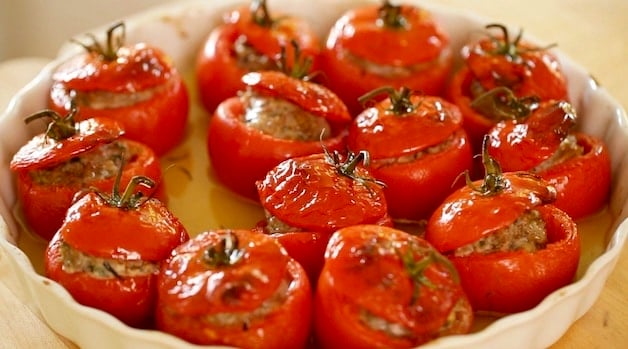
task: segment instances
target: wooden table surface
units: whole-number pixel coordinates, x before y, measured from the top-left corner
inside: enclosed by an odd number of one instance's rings
[[[440,0],[431,2],[454,6],[473,11],[496,21],[524,28],[526,32],[549,43],[558,43],[560,49],[589,70],[600,83],[625,106],[628,106],[628,47],[628,1],[622,0],[560,0],[556,1],[538,0],[509,0],[505,1],[477,0],[472,1],[456,0]],[[628,284],[628,254],[625,247],[623,253],[597,301],[588,313],[572,325],[567,332],[552,348],[619,348],[628,346],[628,297],[625,289]],[[12,270],[0,270],[0,348],[40,348],[59,349],[76,348],[73,344],[54,333],[38,316],[35,312],[21,302],[12,292],[10,287],[5,281]],[[9,97],[17,87],[25,84],[46,61],[41,58],[0,63],[0,110],[4,109]],[[19,65],[21,69],[13,69],[13,65]]]

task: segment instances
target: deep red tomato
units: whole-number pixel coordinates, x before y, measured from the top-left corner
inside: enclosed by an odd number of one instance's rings
[[[160,162],[152,150],[143,144],[122,138],[123,130],[116,121],[106,118],[93,118],[78,122],[74,121],[75,110],[64,117],[52,111],[45,110],[27,117],[26,123],[46,116],[51,118],[47,131],[36,136],[16,152],[10,164],[10,169],[17,174],[17,193],[24,219],[31,231],[49,241],[63,222],[66,211],[71,206],[75,193],[93,187],[105,191],[111,190],[122,162],[123,166],[121,181],[122,185],[127,185],[133,176],[143,175],[161,182],[162,176]],[[139,188],[146,195],[152,195],[165,202],[166,196],[163,183],[156,189]]]
[[[362,111],[361,105],[357,102],[360,96],[381,86],[406,87],[422,92],[427,95],[437,95],[442,92],[452,68],[453,61],[449,43],[449,36],[440,27],[427,10],[410,4],[394,5],[384,0],[382,5],[369,4],[352,9],[343,14],[335,23],[329,33],[321,55],[321,66],[328,80],[326,84],[341,97],[354,115]]]
[[[180,337],[192,343],[206,345],[215,344],[249,348],[303,348],[309,338],[312,306],[311,287],[303,268],[287,254],[280,244],[266,235],[247,230],[216,230],[200,234],[175,249],[168,261],[164,264],[159,277],[159,290],[156,311],[157,328]]]
[[[325,263],[315,291],[314,319],[316,339],[323,348],[411,348],[425,343],[441,336],[468,333],[473,321],[473,310],[461,286],[456,270],[450,262],[423,239],[392,228],[373,225],[357,225],[338,230],[331,238],[325,254]]]
[[[462,127],[462,116],[456,106],[438,97],[418,95],[405,87],[395,91],[388,89],[389,98],[365,110],[357,116],[350,127],[347,142],[349,149],[355,151],[361,149],[367,150],[371,157],[370,173],[376,178],[386,184],[384,191],[390,214],[394,219],[413,220],[426,220],[445,197],[455,189],[456,178],[463,172],[470,169],[472,164],[472,150],[465,131]],[[379,89],[372,92],[378,93]]]
[[[90,191],[83,195],[69,208],[64,222],[47,247],[45,257],[45,275],[56,281],[64,287],[78,303],[108,312],[128,325],[138,327],[151,327],[157,291],[157,277],[161,262],[167,258],[175,247],[189,239],[187,232],[178,219],[157,199],[147,198],[134,188],[139,184],[151,186],[155,183],[146,177],[135,177],[122,194],[114,187],[110,196],[100,192]]]
[[[580,254],[580,243],[576,225],[566,213],[550,204],[555,198],[556,190],[539,177],[527,172],[516,172],[502,173],[494,159],[489,157],[485,149],[483,162],[488,166],[484,181],[471,182],[448,197],[432,216],[426,226],[426,239],[437,249],[452,261],[460,275],[462,285],[475,310],[505,313],[524,311],[535,306],[550,293],[572,282],[577,270]]]
[[[250,71],[273,70],[279,69],[275,63],[283,48],[287,49],[289,61],[293,56],[291,42],[296,42],[303,54],[311,59],[316,66],[320,50],[320,41],[316,33],[305,20],[291,15],[273,14],[269,11],[265,0],[252,0],[249,6],[243,6],[229,13],[224,16],[224,23],[216,27],[209,35],[197,57],[196,66],[196,73],[198,89],[201,102],[211,114],[224,99],[236,96],[237,92],[246,88],[240,78]]]
[[[499,162],[504,171],[530,171],[539,175],[556,188],[557,198],[554,204],[575,219],[595,213],[607,202],[611,184],[611,167],[609,153],[604,142],[594,137],[575,131],[577,118],[575,109],[566,101],[546,101],[525,118],[517,121],[502,121],[489,130],[488,152]]]
[[[78,120],[98,116],[108,117],[117,120],[125,130],[127,138],[146,144],[154,150],[157,155],[162,155],[180,143],[184,136],[188,118],[189,101],[187,88],[180,74],[165,54],[157,48],[141,43],[133,45],[124,45],[124,23],[118,23],[107,31],[107,43],[103,45],[95,41],[89,45],[80,44],[86,49],[86,53],[76,55],[60,65],[52,74],[52,85],[49,97],[49,107],[61,114],[68,112],[73,104],[79,107]],[[116,30],[122,32],[116,36]]]
[[[350,153],[345,159],[337,153],[317,154],[285,160],[268,172],[265,178],[257,182],[260,202],[266,213],[266,220],[261,225],[264,232],[279,239],[290,255],[305,266],[311,281],[315,282],[323,263],[323,254],[329,238],[333,232],[340,228],[358,224],[374,224],[391,226],[392,222],[388,213],[386,201],[381,184],[374,179],[362,162],[368,160],[366,151],[356,154]]]
[[[323,146],[331,151],[345,149],[346,126],[351,122],[351,117],[342,101],[331,91],[319,84],[302,79],[307,68],[301,69],[300,65],[295,71],[296,76],[277,71],[252,72],[244,75],[243,80],[247,87],[246,91],[238,96],[230,98],[220,104],[210,122],[208,132],[208,152],[213,171],[220,182],[236,193],[257,201],[255,181],[262,179],[273,167],[288,158],[323,152]]]
[[[482,139],[490,127],[502,119],[502,114],[489,112],[477,99],[497,87],[504,87],[510,90],[518,98],[526,97],[542,100],[566,100],[568,96],[566,78],[557,59],[547,48],[539,47],[523,39],[522,31],[513,40],[505,26],[498,24],[488,24],[486,30],[498,29],[501,33],[497,35],[489,34],[476,42],[471,42],[464,46],[461,53],[464,64],[454,75],[447,89],[447,97],[461,108],[464,119],[464,126],[467,131],[476,150],[481,148]],[[501,93],[495,101],[499,104],[508,104],[512,99]]]

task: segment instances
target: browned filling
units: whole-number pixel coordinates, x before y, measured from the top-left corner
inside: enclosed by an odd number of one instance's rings
[[[283,99],[261,96],[252,92],[243,92],[240,97],[245,105],[245,111],[242,120],[246,125],[263,133],[281,139],[301,141],[317,141],[321,139],[321,134],[323,139],[330,138],[330,125],[325,118],[317,116],[304,110],[298,106],[290,102]]]
[[[53,85],[51,93],[55,101],[61,105],[69,105],[73,101],[78,107],[85,106],[90,108],[99,110],[121,108],[131,106],[150,100],[155,96],[163,93],[172,88],[173,80],[171,79],[168,83],[138,91],[113,92],[100,90],[88,91],[67,90],[64,85],[58,83]]]
[[[494,232],[473,243],[457,248],[454,252],[454,256],[459,257],[468,256],[472,254],[488,254],[496,252],[521,251],[534,252],[544,248],[547,244],[547,236],[545,223],[538,211],[534,210],[529,210],[523,214],[510,225]]]
[[[153,263],[141,260],[124,260],[101,258],[88,255],[72,247],[65,242],[61,242],[61,254],[63,262],[62,267],[63,271],[67,273],[87,273],[91,276],[98,279],[105,279],[143,276],[157,273],[159,269],[158,263]]]
[[[291,226],[288,224],[282,221],[278,218],[272,215],[266,210],[264,210],[266,219],[265,233],[270,234],[280,233],[297,232],[302,230],[296,227]]]
[[[127,142],[114,141],[114,142],[98,146],[67,161],[54,167],[32,171],[30,175],[34,183],[42,185],[64,185],[83,186],[101,180],[115,177],[119,170],[119,165],[121,156],[125,164],[136,158],[139,151],[135,146]]]
[[[365,73],[384,77],[392,79],[406,78],[411,76],[433,68],[444,63],[449,55],[449,49],[443,51],[439,57],[430,61],[406,66],[387,65],[377,64],[362,57],[357,56],[346,50],[342,50],[339,54],[340,58],[346,57],[354,65],[361,68]]]
[[[440,153],[453,146],[456,138],[452,135],[442,142],[438,144],[425,148],[419,151],[401,155],[399,157],[389,158],[376,159],[371,161],[374,167],[382,167],[394,165],[410,163],[415,161],[425,156],[427,156]]]

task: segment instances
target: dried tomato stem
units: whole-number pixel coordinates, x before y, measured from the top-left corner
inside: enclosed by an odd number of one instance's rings
[[[400,5],[392,5],[389,0],[385,0],[382,5],[378,10],[378,23],[387,28],[396,29],[402,29],[407,27],[408,25],[406,18],[401,14],[402,6]]]
[[[539,105],[540,99],[536,96],[530,96],[519,98],[508,88],[504,86],[499,86],[488,91],[482,94],[473,100],[471,104],[472,108],[488,118],[495,121],[510,120],[520,120],[530,115]]]
[[[203,258],[204,262],[213,267],[224,266],[230,266],[236,264],[244,255],[244,250],[239,248],[239,240],[237,236],[230,231],[227,231],[221,238],[220,242],[216,245],[210,246],[205,250]]]
[[[250,11],[252,15],[254,22],[259,25],[263,27],[271,27],[274,21],[273,20],[268,9],[267,4],[265,0],[252,0],[250,7]]]
[[[76,126],[76,123],[74,118],[77,113],[77,109],[73,103],[69,112],[69,113],[63,116],[53,110],[47,109],[33,114],[25,118],[24,122],[29,123],[34,120],[47,117],[53,120],[48,125],[45,134],[45,138],[50,138],[56,141],[60,141],[68,138],[78,133]]]
[[[112,61],[118,58],[118,50],[124,45],[125,39],[125,26],[124,22],[118,22],[109,28],[106,33],[106,46],[104,47],[100,44],[95,36],[90,33],[86,36],[91,39],[91,43],[87,44],[81,42],[75,39],[71,39],[71,40],[84,48],[88,53],[96,54],[106,61]],[[119,30],[120,34],[116,34],[117,30]]]
[[[290,67],[287,62],[287,51],[285,47],[286,46],[282,46],[280,55],[276,62],[277,65],[280,71],[293,78],[305,80],[309,80],[309,73],[313,63],[312,61],[312,57],[308,56],[302,56],[302,52],[298,44],[295,40],[291,40],[291,44],[294,50],[294,57],[292,66]]]
[[[404,86],[397,90],[390,86],[382,86],[371,91],[359,97],[358,101],[365,107],[367,102],[373,99],[378,95],[383,93],[387,94],[391,104],[389,110],[397,116],[402,116],[407,115],[417,109],[417,105],[412,103],[411,98],[414,91],[409,88]]]
[[[497,194],[506,188],[506,183],[503,177],[501,167],[497,161],[488,153],[488,144],[489,136],[485,135],[483,139],[482,148],[482,161],[484,168],[485,176],[482,184],[478,187],[473,184],[469,176],[468,172],[465,173],[467,185],[474,190],[484,195],[493,195]]]

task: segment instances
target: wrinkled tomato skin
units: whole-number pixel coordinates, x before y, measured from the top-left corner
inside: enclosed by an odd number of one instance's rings
[[[73,202],[75,194],[90,187],[96,188],[104,192],[110,192],[113,187],[115,177],[89,182],[87,186],[44,184],[35,182],[28,171],[18,171],[16,181],[17,193],[21,207],[21,211],[30,230],[47,241],[51,239],[63,222],[67,210]],[[140,175],[147,176],[160,185],[154,193],[152,189],[142,188],[139,189],[147,195],[152,195],[165,203],[168,202],[164,184],[160,183],[162,178],[162,174],[160,162],[153,151],[142,144],[129,140],[120,140],[118,141],[131,143],[143,150],[131,161],[126,163],[120,180],[121,187],[125,187],[130,181],[133,176]]]
[[[207,249],[213,242],[212,232],[199,234],[194,238],[176,248],[171,258],[165,263],[159,276],[158,301],[156,312],[156,320],[157,328],[180,337],[194,344],[209,345],[224,345],[245,348],[304,348],[309,337],[311,325],[312,299],[311,286],[304,270],[297,262],[287,256],[279,244],[273,239],[265,235],[254,231],[232,230],[233,234],[238,237],[239,246],[245,246],[248,250],[242,258],[243,266],[238,267],[239,262],[230,266],[209,267],[201,258]],[[215,315],[232,313],[236,316],[253,312],[275,294],[277,285],[286,277],[293,281],[282,304],[275,304],[273,309],[263,315],[258,315],[245,326],[240,323],[230,325],[222,323],[206,321],[205,318]],[[244,298],[226,302],[228,296],[234,297],[238,294],[229,294],[229,288],[240,283],[250,281],[250,289],[242,291]],[[262,273],[264,280],[249,280]],[[200,289],[194,288],[195,284],[203,284]]]
[[[140,89],[120,90],[119,86],[112,84],[118,84],[124,86],[124,81],[129,81],[129,85],[133,83],[140,84],[137,88],[158,88],[148,99],[124,106],[114,107],[95,108],[85,104],[79,104],[76,121],[99,116],[111,118],[119,122],[123,127],[127,138],[146,144],[160,157],[174,148],[183,140],[188,122],[189,104],[189,92],[179,72],[173,67],[169,67],[168,71],[161,73],[164,79],[156,86],[142,86],[141,82],[134,82],[130,80],[137,79],[129,71],[127,75],[111,75],[118,78],[112,80],[77,82],[78,78],[67,81],[61,80],[54,82],[48,102],[49,107],[62,115],[69,113],[71,98],[69,94],[70,86],[76,85],[76,90],[84,92],[104,91],[120,94],[131,94],[144,92]],[[160,51],[154,50],[156,57],[161,57]],[[63,76],[63,70],[56,73]]]
[[[521,252],[497,252],[485,255],[479,254],[474,254],[464,257],[448,256],[459,272],[462,285],[475,311],[485,311],[501,313],[512,313],[524,311],[534,307],[552,292],[572,282],[577,270],[580,254],[580,240],[576,225],[567,214],[551,205],[546,205],[537,208],[546,223],[548,239],[548,244],[545,248],[533,253]]]
[[[456,279],[455,270],[433,263],[424,271],[424,276],[430,280],[432,287],[421,287],[417,294],[419,299],[412,302],[414,284],[395,252],[390,252],[386,255],[370,256],[368,251],[379,249],[386,250],[392,243],[402,249],[411,243],[415,243],[426,249],[433,249],[424,240],[392,228],[369,225],[358,225],[337,230],[331,238],[325,256],[325,263],[314,294],[314,316],[315,340],[321,348],[355,349],[380,348],[411,348],[436,338],[454,307],[458,305],[464,309],[464,315],[456,318],[453,333],[465,333],[469,331],[474,316],[460,284]],[[370,328],[361,317],[363,310],[397,323],[411,331],[411,335],[392,336],[384,331]]]
[[[332,131],[332,137],[322,141],[312,141],[306,142],[280,139],[264,134],[245,125],[240,119],[244,112],[244,107],[239,98],[235,97],[227,100],[219,105],[209,123],[207,147],[213,172],[221,183],[239,195],[257,201],[258,196],[255,184],[257,180],[263,179],[268,171],[285,159],[322,152],[324,147],[331,151],[344,151],[346,131],[342,130]]]
[[[225,16],[225,21],[211,32],[196,57],[195,70],[200,101],[207,111],[212,114],[220,103],[228,98],[233,97],[245,87],[240,78],[251,70],[239,62],[234,49],[234,44],[239,37],[244,36],[250,45],[261,54],[267,57],[272,61],[278,58],[281,52],[281,47],[285,46],[288,61],[291,66],[294,55],[290,40],[295,40],[303,55],[311,58],[313,67],[317,67],[317,63],[320,50],[320,40],[307,23],[295,17],[289,16],[278,18],[275,26],[267,27],[255,23],[248,8],[240,8]]]
[[[583,146],[585,154],[558,164],[538,174],[557,189],[557,197],[553,205],[564,211],[576,220],[593,214],[600,210],[608,201],[611,184],[611,164],[608,149],[602,141],[591,136],[578,132],[576,136],[579,145]]]
[[[151,199],[143,203],[140,208],[126,210],[113,206],[108,206],[95,192],[89,192],[76,201],[69,209],[63,224],[46,247],[44,265],[46,276],[62,285],[78,303],[105,311],[132,327],[152,327],[153,313],[156,299],[157,271],[139,276],[119,275],[104,277],[98,277],[84,271],[71,272],[66,270],[61,244],[66,243],[74,249],[94,258],[112,259],[123,263],[127,261],[140,261],[158,263],[166,259],[175,247],[189,239],[189,235],[181,223],[167,209],[159,200]],[[154,219],[158,222],[145,222]]]
[[[97,279],[86,273],[68,273],[63,270],[63,261],[60,250],[61,242],[59,235],[55,235],[46,251],[45,264],[46,276],[61,284],[73,297],[80,304],[102,310],[114,316],[129,326],[149,328],[152,324],[151,316],[155,302],[156,275],[136,277],[128,277],[121,280],[115,278],[111,279]]]
[[[402,4],[402,15],[408,16],[409,28],[388,28],[378,23],[378,10],[381,5],[368,5],[349,11],[339,18],[329,33],[321,54],[321,68],[326,77],[326,84],[341,97],[353,115],[357,115],[363,108],[358,100],[361,95],[383,86],[398,88],[405,86],[428,95],[439,95],[444,89],[453,65],[453,57],[448,47],[450,37],[441,30],[424,9]],[[349,53],[373,64],[390,67],[400,68],[415,67],[417,70],[404,74],[393,75],[377,74],[369,71],[348,54]]]
[[[373,175],[386,184],[384,191],[388,205],[390,215],[394,218],[417,220],[427,219],[446,197],[463,184],[463,181],[456,181],[459,175],[472,167],[472,151],[464,130],[458,130],[454,135],[454,140],[451,147],[442,152],[427,155],[410,163],[391,165],[379,165],[377,161],[373,161],[370,170]]]

